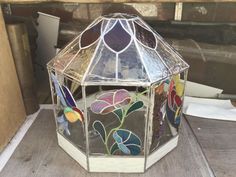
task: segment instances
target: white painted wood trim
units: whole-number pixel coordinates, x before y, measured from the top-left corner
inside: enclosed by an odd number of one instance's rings
[[[123,156],[119,157],[103,157],[105,156],[99,157],[95,157],[90,156],[89,159],[90,172],[113,172],[132,173],[140,173],[144,172],[144,166],[145,160],[144,156],[142,157],[127,157]]]
[[[63,149],[75,160],[85,169],[87,170],[87,160],[86,155],[77,148],[72,144],[65,138],[59,133],[57,132],[58,143],[61,148]]]
[[[146,169],[147,169],[157,162],[158,161],[168,153],[176,147],[178,142],[178,137],[180,136],[177,136],[173,138],[169,141],[154,152],[147,157]]]

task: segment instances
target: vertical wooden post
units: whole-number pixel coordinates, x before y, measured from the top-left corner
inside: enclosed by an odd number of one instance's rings
[[[11,49],[9,43],[4,20],[0,4],[0,151],[5,147],[16,132],[25,119],[26,115],[22,97],[16,72],[15,67],[14,61],[12,56]]]
[[[176,2],[175,9],[175,13],[174,20],[179,21],[183,20],[182,19],[182,15],[183,3],[182,2],[178,2],[177,4]]]

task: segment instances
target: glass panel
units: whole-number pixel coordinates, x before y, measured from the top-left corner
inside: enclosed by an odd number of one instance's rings
[[[84,121],[84,117],[83,113],[84,103],[82,102],[81,95],[81,88],[79,84],[72,81],[67,78],[64,78],[64,76],[59,74],[55,75],[51,72],[50,75],[52,83],[52,94],[57,98],[54,103],[55,103],[55,111],[56,115],[57,131],[65,137],[78,148],[84,151],[85,151],[85,142]]]
[[[146,23],[144,22],[139,18],[134,21],[134,22],[140,26],[147,30],[149,30],[149,29]]]
[[[170,82],[168,94],[166,109],[166,113],[168,121],[171,131],[172,135],[176,135],[179,129],[180,122],[181,118],[183,101],[184,89],[184,84],[180,79],[180,74],[178,74],[173,76]]]
[[[101,30],[103,34],[105,31],[106,27],[108,24],[109,20],[105,19],[103,19],[102,28],[102,30]]]
[[[102,81],[100,80],[106,81],[111,80],[115,80],[116,76],[116,54],[114,53],[105,46],[103,42],[101,42],[99,47],[94,58],[93,63],[92,63],[87,76],[86,79],[86,81]]]
[[[157,46],[156,50],[163,60],[169,69],[172,73],[176,73],[175,74],[180,72],[182,68],[182,64],[184,64],[177,54],[176,54],[172,51],[164,44],[160,41],[157,45]]]
[[[178,134],[180,122],[181,122],[183,99],[184,89],[184,85],[183,81],[180,80],[180,74],[177,74],[159,84],[155,86],[154,87],[154,105],[152,114],[153,118],[152,123],[152,135],[151,140],[150,153],[157,149],[159,147],[164,144],[168,141],[174,136]]]
[[[81,49],[81,50],[78,54],[73,60],[67,68],[66,67],[65,74],[66,74],[73,78],[78,79],[76,80],[81,81],[84,75],[84,74],[87,69],[91,59],[94,53],[95,49],[97,45],[97,43],[94,44],[88,48],[84,49]]]
[[[100,36],[101,32],[101,28],[102,22],[101,20],[100,22],[89,29],[83,32],[81,36],[81,46],[82,48],[90,45],[96,41]]]
[[[113,28],[115,24],[117,21],[118,20],[111,20],[111,18],[108,22],[107,26],[105,30],[105,33],[111,30],[111,28]]]
[[[158,147],[162,145],[168,141],[173,137],[172,135],[166,119],[166,109],[167,97],[169,85],[169,79],[166,80],[161,83],[160,83],[154,87],[154,105],[152,113],[152,133],[151,140],[150,153],[157,149]]]
[[[105,34],[104,39],[105,43],[112,49],[117,52],[121,51],[122,50],[129,44],[131,40],[131,36],[124,30],[119,21],[117,21],[117,22],[113,28]]]
[[[131,29],[133,34],[134,34],[134,28],[133,21],[128,21],[128,23]]]
[[[48,63],[48,67],[53,68],[58,71],[63,71],[73,58],[75,54],[79,51],[79,37],[80,39],[79,35],[78,37],[63,49]]]
[[[147,73],[150,78],[151,82],[159,81],[158,80],[166,78],[168,75],[168,71],[166,67],[163,63],[160,58],[154,50],[147,48],[142,45],[138,43],[137,43],[139,50],[140,48],[140,53],[142,56],[143,64],[145,67]]]
[[[125,30],[129,32],[127,33],[130,33],[130,35],[133,34],[133,30],[132,32],[131,30],[127,21],[127,20],[120,19],[120,21]]]
[[[144,67],[142,64],[141,59],[139,55],[136,47],[134,43],[133,41],[130,46],[122,53],[118,55],[119,60],[118,65],[118,78],[122,80],[128,80],[145,81],[143,82],[148,81],[148,78]]]
[[[156,46],[156,39],[153,33],[150,31],[146,29],[134,22],[134,24],[136,32],[136,38],[143,44],[149,47],[154,49]]]
[[[103,87],[101,87],[99,92],[92,95],[90,94],[87,99],[88,115],[89,122],[88,126],[89,134],[89,149],[91,154],[104,155],[143,155],[144,153],[145,122],[145,116],[146,108],[148,104],[147,93],[147,89],[142,89],[142,92],[137,91],[129,91],[125,88],[121,88],[112,90],[103,89]]]

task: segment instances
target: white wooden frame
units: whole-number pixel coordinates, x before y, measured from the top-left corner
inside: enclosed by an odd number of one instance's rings
[[[87,159],[86,154],[81,151],[76,147],[69,141],[63,136],[59,133],[57,132],[58,143],[61,148],[75,160],[85,169],[88,170],[87,165]]]
[[[176,136],[152,153],[147,156],[146,165],[145,167],[145,156],[131,157],[117,156],[113,157],[105,156],[89,156],[88,158],[88,162],[87,159],[86,154],[81,151],[63,136],[59,133],[57,132],[58,143],[61,148],[66,152],[84,168],[90,172],[112,172],[133,173],[142,173],[144,172],[163,157],[177,146],[179,136]],[[89,170],[88,168],[89,165]]]
[[[149,168],[163,157],[171,151],[176,147],[178,143],[178,139],[179,135],[176,136],[160,147],[152,153],[148,155],[146,165],[146,171]]]

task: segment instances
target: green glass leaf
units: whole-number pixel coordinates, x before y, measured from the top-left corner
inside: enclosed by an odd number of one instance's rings
[[[127,116],[128,115],[133,112],[143,107],[144,103],[141,101],[136,101],[138,102],[134,102],[130,107],[127,112]]]
[[[122,121],[123,113],[122,109],[116,109],[116,110],[112,112],[116,115],[120,122]]]
[[[118,143],[114,143],[111,147],[110,149],[110,153],[113,154],[118,150],[119,150],[119,148],[117,144]]]
[[[97,120],[95,122],[94,120],[92,127],[93,125],[94,130],[97,131],[97,132],[100,136],[103,142],[104,144],[106,140],[106,135],[107,137],[106,132],[106,131],[104,126],[101,121]]]

